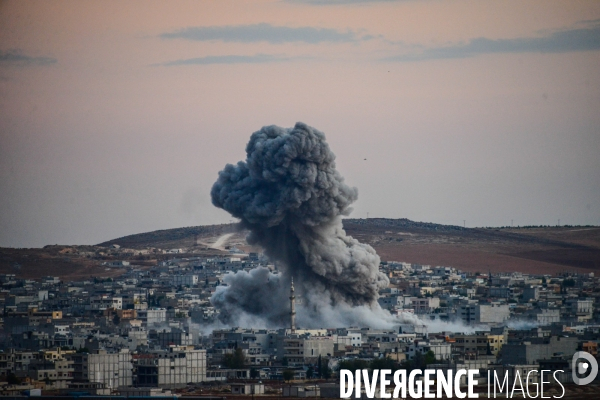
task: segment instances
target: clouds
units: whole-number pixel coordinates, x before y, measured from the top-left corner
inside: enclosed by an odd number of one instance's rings
[[[362,39],[357,37],[353,31],[341,32],[334,29],[309,27],[294,27],[276,26],[266,23],[246,25],[227,26],[190,27],[171,32],[161,34],[160,37],[164,39],[182,39],[196,41],[215,41],[248,43],[259,42],[267,42],[273,44],[291,43],[296,42],[314,44],[326,42],[353,42]]]
[[[464,59],[486,54],[533,53],[559,53],[600,50],[600,20],[578,22],[567,29],[546,32],[540,36],[533,36],[508,39],[493,39],[486,37],[473,38],[465,42],[444,46],[427,48],[419,43],[414,46],[415,51],[379,58],[383,61],[408,62],[447,59]],[[276,45],[305,44],[312,45],[325,43],[334,44],[358,43],[376,39],[383,39],[379,43],[394,44],[380,34],[369,34],[364,31],[340,30],[307,26],[299,27],[276,26],[269,23],[196,27],[190,27],[160,34],[160,38],[169,40],[182,39],[191,42],[212,42],[235,43],[245,45]],[[260,51],[253,55],[209,55],[192,58],[184,58],[154,65],[171,66],[223,64],[262,64],[286,61],[305,57],[294,57],[264,53]],[[363,0],[308,0],[303,2],[318,4],[370,3]],[[387,48],[388,55],[395,50]]]
[[[255,55],[233,55],[213,56],[209,56],[194,58],[177,60],[156,65],[167,66],[199,65],[222,64],[256,64],[288,61],[289,57],[275,55],[263,54],[257,54]]]
[[[182,39],[187,41],[236,43],[244,45],[274,45],[299,44],[315,45],[323,43],[352,43],[374,39],[376,36],[365,34],[359,34],[349,30],[345,32],[333,29],[306,26],[302,27],[295,27],[277,26],[267,23],[259,23],[257,24],[220,26],[192,27],[185,28],[171,32],[162,33],[158,36],[163,39]],[[284,55],[259,53],[254,55],[210,55],[192,58],[187,58],[156,64],[163,66],[200,65],[221,64],[261,64],[288,61],[294,59],[307,58],[306,56],[296,57],[291,57]]]
[[[42,66],[51,65],[57,63],[57,61],[55,58],[47,57],[35,57],[24,54],[21,49],[12,49],[5,51],[0,51],[0,65],[9,66]]]
[[[514,53],[562,53],[578,51],[587,51],[600,50],[600,23],[592,20],[591,26],[554,32],[541,37],[527,37],[511,39],[499,39],[495,40],[482,37],[473,39],[467,43],[444,47],[429,48],[420,53],[395,56],[384,59],[386,61],[398,61],[402,62],[421,61],[440,59],[455,59],[472,57],[483,54]]]

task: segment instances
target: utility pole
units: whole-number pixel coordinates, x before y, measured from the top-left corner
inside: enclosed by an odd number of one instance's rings
[[[463,226],[465,229],[466,225],[466,220],[463,220]]]

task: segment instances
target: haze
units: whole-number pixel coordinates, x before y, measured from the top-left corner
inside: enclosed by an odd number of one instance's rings
[[[176,227],[230,222],[230,215],[210,204],[210,189],[223,165],[245,159],[245,145],[252,133],[265,125],[293,126],[299,120],[324,132],[347,184],[359,188],[352,218],[385,217],[471,226],[550,224],[600,224],[600,3],[596,1],[364,1],[358,0],[149,2],[9,1],[0,4],[0,246],[31,247],[52,244],[92,244],[133,233]]]

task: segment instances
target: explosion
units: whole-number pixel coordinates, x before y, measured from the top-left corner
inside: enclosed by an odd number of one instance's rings
[[[227,164],[212,187],[211,194],[213,204],[241,220],[240,226],[250,231],[247,240],[249,244],[261,246],[268,257],[281,265],[281,275],[271,274],[266,268],[257,268],[248,273],[243,271],[228,275],[223,279],[228,286],[220,287],[210,300],[221,312],[224,322],[237,322],[245,318],[260,319],[272,325],[283,325],[289,314],[288,290],[292,276],[297,289],[304,299],[298,310],[298,323],[307,326],[323,323],[361,323],[376,316],[391,318],[390,314],[381,309],[377,301],[380,289],[387,287],[389,282],[386,276],[379,271],[380,258],[372,247],[345,234],[341,218],[351,212],[350,206],[357,198],[357,189],[347,186],[335,166],[335,156],[328,146],[323,133],[299,121],[293,128],[267,126],[252,134],[246,149],[247,159],[234,165]]]

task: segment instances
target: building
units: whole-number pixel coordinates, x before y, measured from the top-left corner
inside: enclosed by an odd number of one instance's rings
[[[194,286],[198,284],[198,275],[174,275],[170,278],[172,278],[172,285],[176,287],[181,286],[186,286],[190,287]]]
[[[560,313],[558,309],[535,309],[528,312],[527,313],[528,318],[535,321],[540,325],[549,325],[553,323],[556,323],[560,321]]]
[[[501,323],[510,318],[510,311],[508,305],[502,305],[493,303],[488,305],[480,304],[475,307],[475,320],[477,323],[490,324]]]
[[[188,382],[202,382],[206,380],[206,350],[196,350],[191,346],[170,346],[167,351],[156,351],[134,357],[134,370],[136,371],[135,384],[140,387],[178,388],[186,386]]]
[[[238,395],[264,395],[264,383],[231,383],[231,393]]]
[[[428,341],[416,341],[406,346],[406,350],[407,358],[410,360],[414,359],[418,354],[423,355],[423,356],[430,351],[434,353],[436,360],[443,361],[451,359],[451,350],[452,352],[451,344],[441,340],[433,339]]]
[[[319,356],[324,357],[330,356],[334,354],[334,341],[332,337],[321,337],[292,335],[288,337],[284,336],[278,340],[278,354],[287,365],[301,365],[316,362]]]
[[[577,322],[585,322],[591,320],[593,313],[593,309],[594,299],[583,299],[579,298],[577,299],[570,299],[565,302],[568,308],[568,313],[574,317]]]
[[[492,355],[497,356],[505,342],[506,339],[504,335],[493,335],[488,333],[480,332],[472,335],[459,334],[454,336],[455,341],[452,346],[455,353],[465,356],[465,358],[471,356]]]
[[[132,356],[127,348],[118,352],[111,353],[104,350],[98,350],[93,353],[75,353],[67,356],[73,363],[73,376],[75,380],[92,382],[104,384],[106,388],[113,389],[122,386],[131,386],[133,374]]]
[[[193,345],[193,338],[192,334],[177,328],[173,328],[169,330],[165,329],[157,332],[151,332],[150,339],[156,339],[159,345],[163,348],[168,348],[172,345],[181,346],[188,346]]]
[[[92,311],[103,311],[109,309],[122,310],[122,297],[115,297],[104,295],[102,296],[95,296],[90,299],[90,304],[86,308]]]
[[[533,301],[537,301],[539,298],[540,292],[540,288],[537,286],[528,286],[523,289],[523,301],[526,302]]]
[[[471,300],[469,302],[458,307],[456,316],[466,324],[496,324],[501,323],[510,318],[510,310],[508,305],[502,305],[497,303],[485,304],[477,304],[475,301]]]
[[[426,297],[424,298],[412,298],[412,306],[416,314],[421,314],[430,313],[435,309],[439,308],[440,304],[440,299],[437,297]]]
[[[578,343],[578,337],[573,337],[552,336],[548,338],[531,338],[514,344],[512,343],[505,344],[502,349],[500,358],[503,364],[510,364],[514,365],[521,364],[537,364],[540,360],[547,359],[551,359],[555,353],[561,353],[571,355],[576,351]]]
[[[141,310],[137,310],[138,318],[145,322],[148,327],[155,325],[159,325],[164,324],[167,320],[167,310],[164,308],[152,308],[154,309]]]

